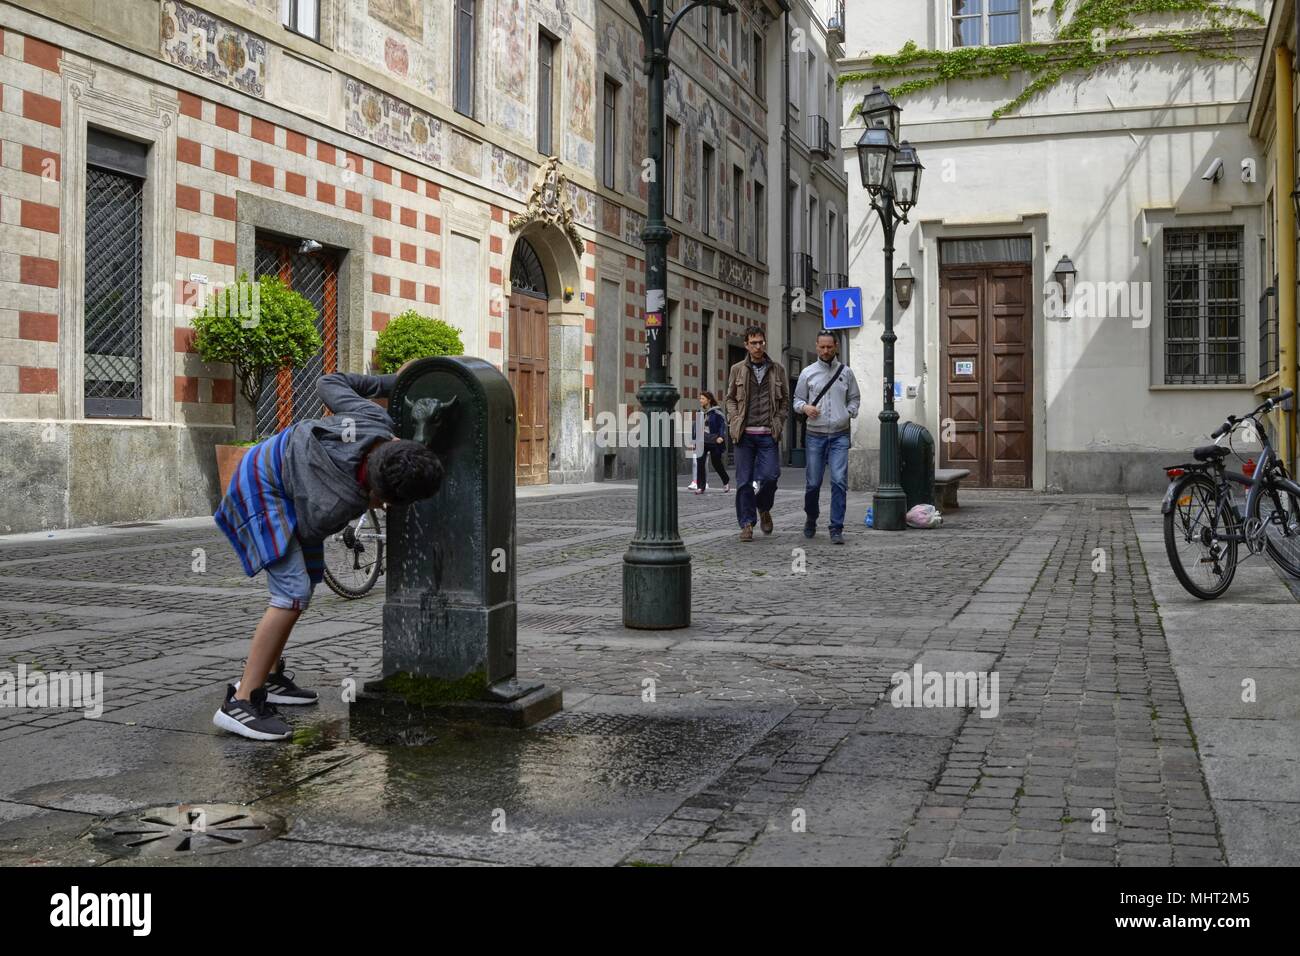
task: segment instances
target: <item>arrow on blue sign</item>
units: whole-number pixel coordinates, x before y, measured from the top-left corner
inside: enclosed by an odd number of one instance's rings
[[[844,329],[861,327],[863,323],[862,316],[862,296],[860,287],[852,287],[843,289],[824,291],[822,298],[824,327],[828,329]]]

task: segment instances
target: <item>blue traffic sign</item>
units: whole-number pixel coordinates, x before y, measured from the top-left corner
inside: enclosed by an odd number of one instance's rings
[[[822,296],[823,304],[823,324],[826,329],[840,329],[855,328],[863,326],[861,289],[857,287],[824,291]]]

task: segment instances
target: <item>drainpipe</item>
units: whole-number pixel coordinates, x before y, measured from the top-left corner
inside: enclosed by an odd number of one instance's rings
[[[1277,194],[1279,198],[1275,203],[1277,248],[1279,339],[1279,384],[1281,388],[1297,390],[1297,330],[1296,297],[1297,286],[1296,263],[1297,244],[1295,207],[1288,194],[1296,182],[1295,158],[1296,136],[1293,108],[1293,56],[1283,42],[1275,51],[1275,85],[1274,98],[1277,121]],[[1275,420],[1280,458],[1294,474],[1295,434],[1295,401],[1291,411],[1279,411]]]

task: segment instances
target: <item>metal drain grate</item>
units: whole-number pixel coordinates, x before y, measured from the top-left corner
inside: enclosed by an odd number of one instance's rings
[[[246,848],[279,837],[285,830],[284,820],[271,814],[233,804],[183,804],[133,811],[109,819],[92,832],[92,840],[96,847],[115,856],[180,857],[211,854]]]
[[[113,528],[131,528],[154,527],[160,526],[159,522],[153,522],[143,521],[145,522],[124,523],[112,525]]]

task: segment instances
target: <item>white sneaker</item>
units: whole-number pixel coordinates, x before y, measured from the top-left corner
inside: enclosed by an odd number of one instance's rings
[[[698,491],[698,486],[696,481],[692,481],[688,486],[688,490],[694,491]]]

